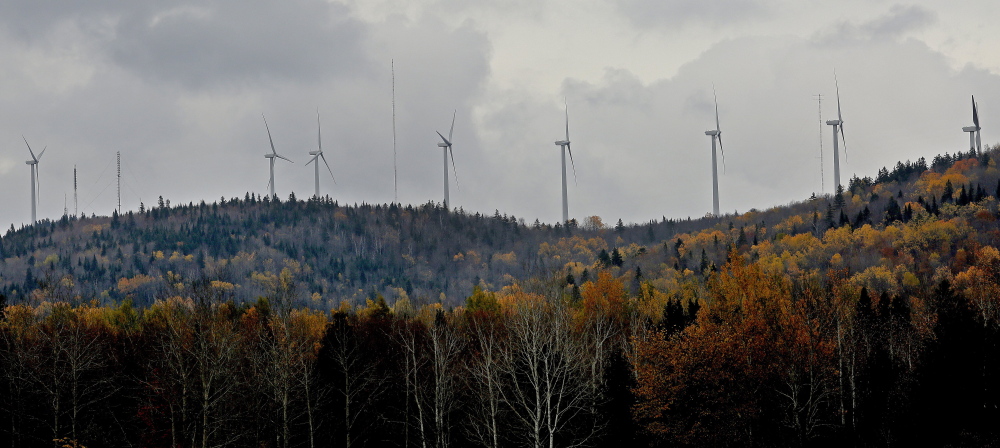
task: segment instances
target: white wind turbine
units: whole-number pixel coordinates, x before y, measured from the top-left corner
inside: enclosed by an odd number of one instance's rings
[[[712,144],[712,166],[713,188],[713,216],[720,216],[719,197],[719,192],[717,166],[716,140],[718,140],[718,146],[722,154],[724,168],[725,168],[724,157],[724,151],[721,136],[721,129],[719,120],[717,96],[713,86],[713,97],[715,101],[715,108],[716,128],[705,132],[705,135],[711,136]]]
[[[569,222],[568,207],[567,181],[565,161],[568,152],[573,169],[574,177],[574,183],[576,183],[575,163],[572,156],[571,147],[569,136],[568,117],[568,105],[565,105],[565,127],[566,131],[565,140],[555,141],[554,144],[561,147],[561,164],[562,186],[562,211],[564,224]]]
[[[270,172],[269,189],[271,198],[276,198],[274,178],[274,172],[275,158],[279,158],[287,161],[291,163],[295,163],[289,159],[276,153],[272,138],[266,120],[262,114],[267,131],[272,151],[270,154],[265,154],[265,158],[269,159],[270,163]]]
[[[22,136],[31,155],[32,159],[25,162],[29,166],[31,174],[31,216],[32,224],[36,224],[36,213],[37,199],[36,186],[40,186],[38,178],[38,165],[41,158],[47,148],[47,146],[39,153],[37,157],[34,154],[23,134]]]
[[[972,95],[973,118],[974,126],[963,127],[963,131],[970,133],[970,150],[982,151],[980,133],[981,129],[978,116],[978,108],[973,96]]]
[[[838,144],[840,139],[844,141],[845,157],[847,152],[846,138],[844,135],[844,131],[839,94],[839,84],[835,74],[835,82],[837,95],[838,113],[838,118],[835,120],[828,120],[825,124],[833,126],[833,150],[834,172],[834,192],[841,186],[840,177],[840,168]],[[839,129],[839,139],[838,136],[838,127]]]
[[[335,184],[336,184],[335,177],[323,153],[321,142],[321,132],[319,112],[317,110],[318,140],[318,151],[309,151],[309,155],[314,156],[305,165],[316,162],[314,167],[315,169],[315,196],[318,200],[320,197],[320,181],[319,183],[320,176],[319,167],[317,159],[321,158],[328,169]],[[272,160],[272,169],[273,167],[273,158]],[[273,169],[272,171],[272,177],[273,175]]]
[[[444,188],[444,206],[446,209],[450,209],[449,193],[448,164],[449,154],[451,154],[452,165],[456,180],[457,185],[458,183],[457,169],[456,171],[455,168],[454,158],[452,148],[452,137],[454,128],[455,118],[457,114],[457,109],[453,114],[453,120],[449,131],[449,135],[446,139],[440,132],[435,131],[443,141],[436,146],[443,148]]]

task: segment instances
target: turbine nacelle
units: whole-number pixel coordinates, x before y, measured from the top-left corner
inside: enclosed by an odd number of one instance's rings
[[[843,124],[843,121],[841,120],[830,120],[826,121],[827,126],[828,125],[839,125]]]
[[[272,159],[276,157],[278,155],[274,154],[265,154],[264,157],[267,158]]]
[[[438,143],[437,146],[442,148],[446,148],[450,146],[448,143],[447,143],[441,142],[443,143]]]
[[[568,146],[570,145],[570,141],[566,140],[562,140],[558,141],[555,141],[554,144],[560,146]]]
[[[321,154],[321,151],[309,151],[308,154],[312,156],[315,156]]]
[[[705,131],[705,135],[713,136],[717,136],[721,134],[721,132],[717,130],[712,130],[708,131]]]
[[[962,128],[963,132],[975,132],[980,130],[980,128],[975,126],[967,126]]]

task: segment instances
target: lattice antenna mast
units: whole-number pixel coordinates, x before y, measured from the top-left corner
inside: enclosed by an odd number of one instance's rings
[[[117,160],[117,189],[118,203],[117,210],[120,215],[121,213],[121,166],[120,151],[116,152]]]
[[[74,167],[74,217],[78,216],[78,189],[77,172],[77,168],[75,164]]]
[[[819,155],[821,174],[821,195],[825,193],[825,179],[823,151],[823,129],[824,123],[822,117],[822,104],[823,94],[817,94],[813,96],[818,100],[818,107],[819,127],[820,157]]]
[[[396,130],[395,92],[394,60],[391,60],[392,98],[392,119],[393,141],[393,147],[394,189],[394,202],[398,203],[397,161]]]

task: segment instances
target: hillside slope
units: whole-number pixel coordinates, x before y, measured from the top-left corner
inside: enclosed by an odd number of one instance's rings
[[[382,296],[390,303],[404,297],[419,303],[461,304],[477,285],[491,291],[531,278],[559,278],[563,284],[609,266],[636,291],[641,280],[664,293],[700,294],[708,272],[724,263],[732,245],[774,270],[794,275],[842,267],[853,275],[892,277],[892,288],[930,284],[955,257],[966,258],[977,245],[997,245],[997,148],[983,153],[937,156],[929,166],[923,159],[880,171],[875,178],[853,178],[845,192],[760,211],[691,220],[661,220],[644,224],[607,226],[596,216],[566,227],[527,223],[512,216],[449,212],[438,206],[362,205],[344,206],[328,199],[271,201],[250,195],[208,204],[166,205],[110,217],[68,218],[10,230],[0,240],[0,292],[11,301],[38,299],[119,301],[127,297],[144,306],[159,298],[196,291],[221,300],[251,301],[263,297],[325,310]]]

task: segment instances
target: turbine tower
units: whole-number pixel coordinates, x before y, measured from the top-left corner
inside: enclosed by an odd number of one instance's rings
[[[568,117],[568,105],[564,105],[565,109],[565,128],[566,132],[564,140],[555,141],[554,144],[561,147],[561,163],[562,185],[562,212],[564,224],[569,222],[567,184],[566,168],[565,164],[567,152],[568,152],[573,169],[574,179],[574,183],[576,183],[575,163],[572,156],[571,147],[569,136]]]
[[[833,142],[834,192],[841,186],[840,177],[840,171],[839,153],[838,144],[840,139],[844,141],[845,157],[847,152],[846,138],[844,135],[844,131],[839,93],[839,84],[835,74],[835,82],[837,95],[838,113],[838,119],[826,121],[826,124],[833,126]],[[838,128],[839,130],[839,139],[838,136]]]
[[[444,206],[446,209],[450,209],[449,192],[449,185],[448,172],[447,168],[448,164],[449,154],[451,154],[452,167],[455,174],[456,183],[458,183],[457,169],[456,171],[455,168],[454,158],[452,148],[452,138],[455,120],[455,116],[457,115],[457,109],[453,114],[453,119],[449,133],[449,135],[446,139],[441,133],[436,131],[439,136],[443,141],[436,146],[443,148],[444,164]]]
[[[25,162],[29,166],[31,174],[31,220],[32,224],[36,224],[36,216],[37,196],[36,187],[39,186],[38,175],[38,164],[45,151],[47,146],[36,157],[25,138],[22,134],[22,136],[31,155],[32,159]]]
[[[289,159],[276,153],[272,138],[266,120],[262,114],[267,131],[272,151],[270,154],[265,154],[265,158],[269,159],[270,165],[270,170],[269,191],[272,199],[276,199],[274,177],[274,172],[275,158],[279,158],[287,161],[291,163],[295,163]]]
[[[972,95],[973,119],[974,126],[963,127],[963,131],[970,133],[970,150],[982,152],[980,132],[981,129],[978,116],[978,108],[973,96]]]
[[[713,189],[713,216],[720,216],[719,197],[719,192],[717,166],[716,140],[718,140],[718,147],[722,154],[724,167],[725,167],[724,158],[724,151],[721,136],[721,128],[719,120],[717,96],[713,86],[713,96],[715,103],[715,108],[716,128],[713,130],[705,131],[705,135],[711,136],[712,144],[712,167]]]
[[[307,165],[316,161],[315,167],[315,198],[320,199],[320,171],[317,159],[321,158],[328,169],[335,184],[336,183],[335,178],[322,150],[321,141],[320,119],[318,109],[317,112],[318,138],[318,151],[309,151],[309,155],[314,156],[305,164]]]

